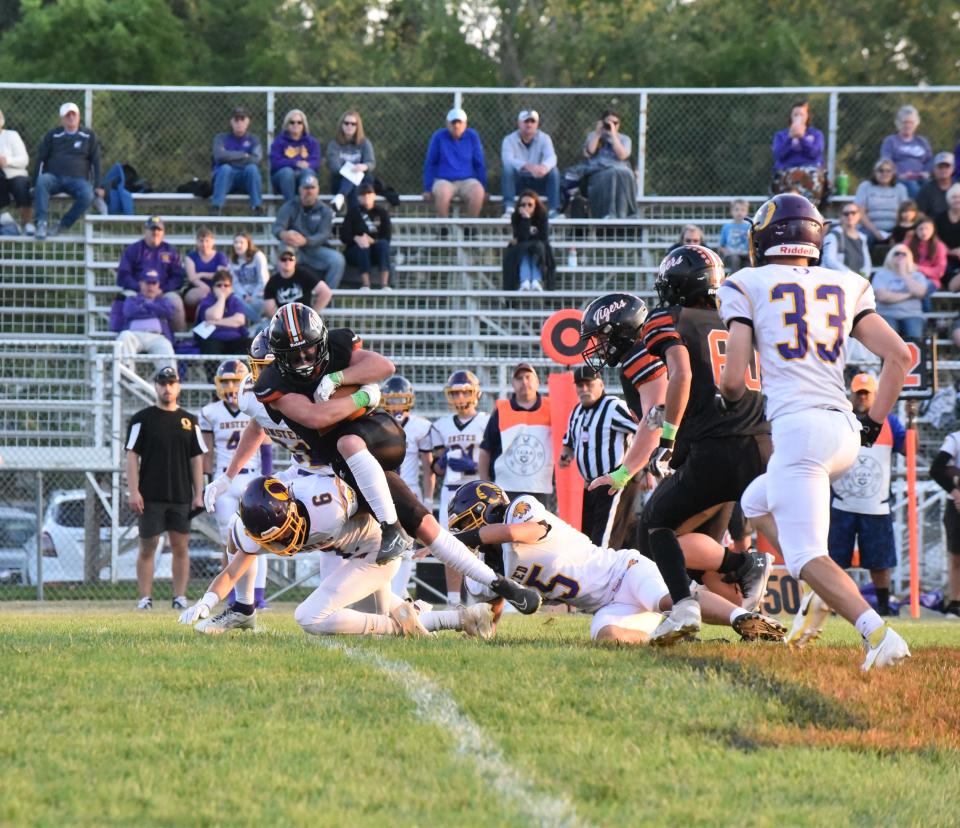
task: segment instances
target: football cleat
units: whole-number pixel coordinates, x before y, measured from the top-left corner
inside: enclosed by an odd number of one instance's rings
[[[194,626],[195,632],[211,635],[221,634],[235,629],[246,630],[256,630],[256,612],[248,616],[235,610],[228,608],[217,615],[199,622]]]
[[[738,573],[735,582],[739,585],[742,595],[741,607],[751,612],[755,611],[760,605],[766,593],[767,585],[774,561],[774,556],[768,553],[761,553],[755,550],[751,550],[746,553],[749,566],[744,572]]]
[[[799,648],[818,638],[831,611],[825,602],[807,585],[799,609],[794,618],[790,631],[785,640],[786,644]]]
[[[183,610],[188,608],[188,602],[185,596],[177,596],[172,599],[172,609],[177,610]]]
[[[865,660],[861,667],[862,672],[866,672],[875,667],[879,668],[893,666],[902,660],[911,656],[908,646],[904,639],[890,627],[885,624],[864,640],[864,645],[867,650]],[[871,644],[870,639],[876,640],[877,644]]]
[[[398,522],[393,524],[388,524],[384,522],[381,526],[381,544],[376,559],[376,565],[384,565],[401,555],[413,545],[404,534]]]
[[[497,622],[502,612],[503,599],[498,599],[498,612],[491,604],[483,603],[457,608],[460,618],[461,630],[469,636],[485,639],[491,639],[495,635]]]
[[[699,603],[693,596],[682,600],[675,604],[672,609],[659,624],[651,636],[649,643],[655,646],[668,646],[686,640],[691,640],[699,633],[701,625],[701,612]]]
[[[735,618],[731,624],[732,628],[739,634],[744,641],[783,641],[786,633],[786,628],[776,620],[757,612],[748,612]]]
[[[152,610],[153,606],[152,597],[141,597],[136,606],[137,610]]]
[[[417,638],[434,636],[431,632],[426,629],[420,620],[418,612],[411,601],[404,601],[389,612],[389,617],[398,625],[401,636]]]
[[[503,598],[508,602],[519,612],[527,615],[537,613],[542,603],[542,597],[539,592],[531,588],[522,586],[511,579],[501,576],[491,583],[490,588],[495,594]]]

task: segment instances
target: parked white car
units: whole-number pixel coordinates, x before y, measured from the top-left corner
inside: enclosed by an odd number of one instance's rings
[[[44,583],[57,582],[82,582],[84,578],[84,513],[86,493],[80,489],[55,491],[49,498],[40,538]],[[117,561],[117,581],[136,580],[136,562],[138,554],[138,534],[135,516],[124,501],[120,514],[120,540]],[[216,574],[220,568],[221,551],[204,538],[194,536],[190,542],[191,577],[204,578]],[[110,535],[109,517],[99,509],[100,519],[100,542],[101,560],[107,561],[98,574],[101,581],[111,581],[109,561]],[[172,557],[163,535],[155,566],[155,577],[159,579],[172,578]],[[27,583],[37,583],[37,566],[35,552],[27,561]]]

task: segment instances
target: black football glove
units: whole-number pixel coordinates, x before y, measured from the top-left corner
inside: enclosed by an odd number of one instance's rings
[[[490,589],[497,595],[504,598],[522,614],[533,614],[540,608],[542,601],[540,593],[532,588],[524,587],[510,579],[500,576],[490,585]]]
[[[867,413],[858,418],[861,424],[861,446],[869,447],[873,445],[878,438],[883,427],[883,423],[878,423],[871,419]]]
[[[660,437],[659,445],[650,456],[647,466],[647,469],[655,478],[662,479],[672,474],[673,470],[669,464],[673,454],[675,440]]]

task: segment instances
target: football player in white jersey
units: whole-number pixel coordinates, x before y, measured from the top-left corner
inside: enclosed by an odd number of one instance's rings
[[[781,194],[761,205],[750,229],[751,266],[725,279],[718,292],[721,315],[729,330],[725,367],[719,387],[722,407],[734,408],[745,393],[745,370],[756,346],[774,446],[767,472],[752,482],[742,497],[743,512],[772,541],[776,538],[791,576],[802,579],[832,608],[857,628],[863,637],[866,655],[862,670],[891,665],[910,655],[907,645],[866,602],[849,576],[828,555],[830,484],[854,463],[861,445],[872,445],[896,401],[911,361],[906,344],[875,311],[875,298],[869,282],[857,274],[826,269],[815,265],[822,247],[824,221],[814,206],[800,195]],[[860,422],[853,413],[843,376],[848,340],[851,335],[883,360],[875,402]],[[809,619],[813,592],[806,595],[787,641],[801,638]]]
[[[471,635],[491,638],[503,601],[449,611],[419,611],[412,602],[393,595],[389,584],[399,565],[397,557],[380,566],[376,562],[381,540],[381,528],[367,509],[360,509],[355,491],[336,475],[315,474],[297,478],[287,485],[273,477],[255,477],[244,491],[227,540],[234,559],[213,581],[202,599],[179,617],[182,624],[198,623],[198,632],[219,633],[232,629],[255,629],[255,614],[235,605],[212,619],[209,614],[260,554],[271,553],[284,556],[316,550],[333,550],[343,560],[328,569],[319,587],[296,609],[295,618],[307,634],[338,634],[425,635],[439,629],[461,629]],[[509,590],[499,589],[502,580],[431,519],[419,536],[438,557],[490,585],[495,594],[509,592],[515,597],[522,596],[532,612],[539,607],[539,596],[514,584]],[[347,606],[374,594],[381,613],[358,612]]]
[[[465,545],[476,548],[484,544],[504,544],[504,567],[512,579],[539,590],[547,602],[567,604],[594,614],[590,638],[636,644],[645,644],[664,617],[660,614],[673,606],[669,591],[655,563],[634,549],[613,550],[595,546],[590,539],[547,510],[534,496],[525,494],[511,501],[497,484],[481,480],[461,485],[450,502],[450,526]],[[720,596],[694,585],[704,619],[710,623],[732,626],[745,640],[782,640],[786,630],[777,621],[735,605]],[[663,644],[675,643],[676,638],[662,639]]]
[[[381,407],[398,421],[404,431],[406,439],[406,452],[398,474],[425,506],[432,510],[435,476],[432,468],[433,458],[433,445],[430,420],[411,412],[415,402],[415,392],[412,383],[404,376],[396,374],[381,384]],[[412,550],[406,550],[402,557],[402,562],[393,583],[394,593],[405,596],[414,564]]]
[[[478,469],[479,449],[489,417],[487,413],[478,413],[477,408],[482,392],[479,380],[474,373],[468,370],[457,370],[450,375],[444,387],[444,393],[451,413],[437,419],[433,424],[431,432],[434,456],[433,469],[440,480],[438,517],[442,525],[446,525],[450,499],[459,486],[466,482],[478,479]],[[458,573],[448,568],[446,572],[448,603],[459,604],[462,579]]]

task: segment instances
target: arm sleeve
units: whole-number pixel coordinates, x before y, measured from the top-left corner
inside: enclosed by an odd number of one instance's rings
[[[423,178],[424,192],[430,192],[436,177],[436,168],[439,157],[439,130],[431,138],[426,154],[424,163]]]
[[[905,444],[906,430],[903,424],[896,415],[891,413],[887,418],[890,426],[893,439],[893,451],[900,454],[905,454]]]
[[[953,459],[949,453],[942,450],[935,456],[930,468],[930,476],[945,492],[950,493],[955,487],[953,478],[947,471],[947,465],[953,465]]]
[[[272,445],[269,441],[262,444],[260,448],[261,474],[267,476],[273,475],[273,460]]]
[[[674,345],[682,345],[683,341],[676,328],[672,314],[667,310],[654,312],[646,321],[642,329],[641,336],[644,346],[649,353],[663,360],[667,350]]]

